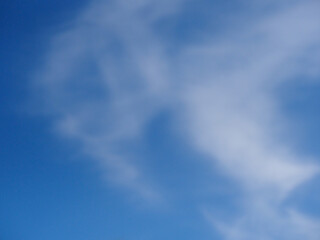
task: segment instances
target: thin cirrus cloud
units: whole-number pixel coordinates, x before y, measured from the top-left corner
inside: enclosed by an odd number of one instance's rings
[[[243,214],[234,218],[228,225],[214,217],[208,209],[204,210],[204,216],[229,240],[274,239],[319,239],[319,223],[293,209],[280,205],[291,191],[317,174],[319,169],[315,162],[300,155],[291,148],[285,136],[287,119],[280,110],[277,98],[277,86],[290,83],[297,76],[308,78],[320,75],[318,70],[320,47],[320,18],[318,12],[320,6],[317,1],[282,1],[269,3],[234,1],[243,8],[229,11],[228,21],[215,32],[210,24],[202,31],[194,31],[199,35],[189,40],[182,37],[163,34],[159,25],[170,25],[182,19],[191,1],[145,1],[93,1],[73,23],[69,29],[55,36],[43,68],[38,71],[36,84],[43,89],[43,100],[47,110],[53,117],[56,128],[64,135],[80,142],[84,152],[100,165],[107,173],[109,180],[151,201],[156,201],[165,197],[154,185],[148,183],[148,175],[138,163],[133,155],[125,154],[128,144],[144,138],[148,123],[161,111],[168,108],[179,124],[176,129],[196,151],[205,155],[227,176],[236,180],[243,190]],[[216,17],[213,13],[205,20],[214,22]]]

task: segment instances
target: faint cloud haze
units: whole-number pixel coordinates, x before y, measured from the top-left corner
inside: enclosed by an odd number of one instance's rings
[[[228,20],[218,32],[212,26],[202,27],[192,39],[170,35],[169,26],[174,26],[190,8],[191,1],[146,1],[93,1],[74,21],[68,29],[54,37],[43,68],[38,71],[35,86],[43,92],[42,98],[47,112],[52,115],[55,126],[62,134],[81,143],[84,152],[105,169],[109,180],[151,201],[166,200],[166,195],[155,186],[161,186],[161,182],[150,183],[147,172],[143,169],[143,161],[138,161],[136,156],[126,153],[128,144],[136,143],[145,137],[148,124],[159,112],[169,109],[176,121],[176,133],[182,133],[194,151],[205,155],[227,176],[237,181],[242,190],[241,200],[244,208],[242,216],[234,216],[232,222],[226,223],[216,217],[208,209],[204,211],[204,217],[229,240],[278,239],[304,239],[317,240],[320,236],[320,223],[291,207],[282,206],[283,202],[295,188],[318,174],[319,168],[314,159],[303,156],[292,148],[286,136],[288,120],[279,105],[277,88],[285,84],[293,84],[297,76],[307,79],[319,75],[320,37],[320,5],[318,1],[271,1],[267,3],[234,1],[243,8],[224,17]],[[212,14],[205,20],[214,22],[216,14]],[[205,4],[205,0],[197,4]]]

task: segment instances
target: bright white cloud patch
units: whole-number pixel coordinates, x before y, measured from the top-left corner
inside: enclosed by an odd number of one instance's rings
[[[195,150],[204,153],[230,177],[237,180],[243,189],[243,198],[247,199],[243,216],[233,220],[234,224],[226,225],[206,214],[225,235],[226,239],[235,240],[268,239],[319,239],[318,223],[290,209],[281,208],[281,201],[295,188],[316,174],[319,168],[314,163],[299,155],[287,144],[282,132],[286,125],[286,119],[279,110],[275,92],[277,86],[297,76],[319,75],[318,66],[320,50],[320,6],[318,1],[303,1],[271,3],[266,7],[256,3],[248,4],[260,14],[254,14],[245,8],[234,13],[237,24],[226,24],[225,29],[217,33],[209,27],[192,41],[180,37],[164,36],[159,29],[159,24],[174,24],[187,8],[189,2],[179,1],[94,1],[75,21],[71,28],[55,37],[45,66],[38,75],[38,83],[45,92],[44,100],[49,113],[53,113],[57,128],[64,134],[81,142],[85,152],[107,169],[109,178],[149,199],[159,199],[161,194],[154,187],[146,183],[146,178],[132,156],[124,153],[128,142],[134,142],[143,137],[148,122],[161,110],[170,108],[181,123],[177,128],[182,129]],[[214,13],[207,21],[215,21]],[[172,49],[178,41],[179,48]]]

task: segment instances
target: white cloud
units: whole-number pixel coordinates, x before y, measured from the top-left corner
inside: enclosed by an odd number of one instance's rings
[[[136,1],[94,2],[76,21],[72,29],[56,37],[45,68],[38,74],[40,83],[43,87],[48,110],[55,115],[57,128],[64,134],[81,142],[86,153],[109,170],[109,178],[149,199],[161,198],[155,188],[146,183],[146,174],[141,172],[134,159],[123,154],[123,146],[142,137],[147,124],[153,116],[164,108],[173,108],[177,118],[182,119],[179,128],[183,130],[196,150],[204,153],[228,175],[237,180],[242,187],[248,203],[253,204],[234,225],[221,228],[230,240],[271,239],[290,239],[294,235],[316,239],[315,223],[289,209],[285,215],[281,213],[281,201],[295,188],[318,172],[318,167],[313,163],[290,148],[284,135],[287,121],[279,109],[275,92],[278,85],[288,82],[298,74],[311,75],[319,74],[316,67],[306,68],[302,60],[315,65],[319,62],[320,20],[318,12],[320,8],[318,1],[302,1],[273,3],[273,11],[261,10],[261,16],[251,16],[232,26],[227,26],[225,33],[217,35],[209,30],[202,42],[183,45],[179,51],[169,54],[168,45],[159,38],[154,27],[156,23],[182,9],[183,1],[148,1]],[[274,236],[282,228],[287,229],[284,235]],[[262,230],[253,231],[254,226]],[[256,226],[256,220],[262,224]]]
[[[54,40],[45,67],[37,75],[36,87],[43,95],[43,100],[46,104],[47,111],[55,116],[56,128],[64,135],[81,142],[85,152],[90,155],[103,166],[107,167],[109,179],[129,188],[145,198],[154,201],[161,197],[158,192],[146,182],[132,156],[128,159],[123,152],[122,146],[141,137],[145,125],[152,116],[166,101],[163,95],[167,93],[167,68],[160,43],[155,39],[149,25],[163,14],[174,11],[174,2],[170,3],[170,8],[165,7],[166,1],[155,5],[148,1],[142,1],[138,4],[119,1],[106,3],[102,1],[96,1],[75,21],[73,28],[56,36]],[[151,9],[154,13],[147,16],[139,13]]]
[[[276,208],[278,206],[267,205],[263,202],[256,201],[246,210],[246,214],[239,218],[231,224],[226,224],[219,222],[208,212],[204,212],[207,219],[224,234],[226,240],[253,240],[257,239],[266,240],[297,240],[306,239],[315,240],[319,239],[320,234],[319,227],[320,222],[315,219],[308,218],[292,210]]]

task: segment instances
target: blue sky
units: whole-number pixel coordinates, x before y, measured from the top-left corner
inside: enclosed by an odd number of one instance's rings
[[[25,1],[14,0],[0,2],[1,123],[0,208],[0,238],[6,240],[75,239],[114,240],[200,239],[243,240],[318,240],[320,236],[320,161],[319,138],[320,104],[320,4],[317,0],[272,1],[233,0],[229,1],[187,0],[139,0]]]

